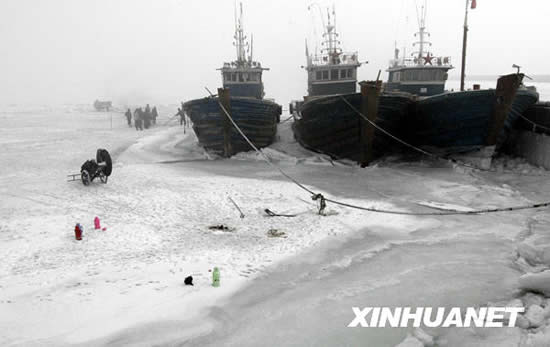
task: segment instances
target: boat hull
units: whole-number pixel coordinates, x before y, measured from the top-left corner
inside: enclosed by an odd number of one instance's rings
[[[224,129],[227,119],[218,102],[218,97],[210,97],[188,101],[184,105],[184,110],[193,123],[193,129],[201,145],[207,150],[216,154],[229,156],[241,152],[254,150],[233,125],[229,126],[230,153],[225,153]],[[256,147],[260,148],[268,146],[274,141],[277,131],[277,123],[282,110],[281,106],[271,101],[258,99],[239,97],[230,97],[230,113],[232,118],[238,126]]]
[[[313,151],[329,155],[337,159],[349,159],[360,162],[361,156],[361,116],[349,106],[342,98],[343,97],[357,110],[361,110],[361,93],[355,93],[351,94],[326,96],[313,98],[303,103],[299,109],[299,116],[294,120],[293,129],[295,138],[302,146]],[[384,94],[380,95],[376,124],[385,130],[397,136],[402,136],[403,128],[402,124],[406,117],[412,101],[411,95],[405,94]],[[373,157],[379,157],[389,152],[391,148],[395,146],[396,142],[378,130],[375,130],[373,142]]]
[[[445,153],[452,153],[473,151],[488,145],[487,141],[490,129],[491,118],[495,107],[496,95],[496,90],[473,90],[475,91],[454,92],[442,94],[421,99],[417,103],[414,119],[414,134],[413,143],[417,145],[442,149]],[[503,126],[498,132],[496,144],[497,150],[506,140],[514,124],[522,113],[538,100],[538,94],[532,90],[519,89],[516,94]]]
[[[520,118],[516,125],[516,129],[524,130],[550,135],[550,102],[540,102],[534,105],[533,105],[527,109],[525,113],[523,114],[524,118]]]

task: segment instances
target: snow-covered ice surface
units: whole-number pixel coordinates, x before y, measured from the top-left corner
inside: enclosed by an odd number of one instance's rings
[[[126,126],[124,116],[114,113],[111,131],[110,115],[72,106],[64,108],[0,112],[0,160],[0,258],[0,345],[62,345],[66,344],[117,345],[183,344],[194,345],[360,345],[395,346],[406,338],[408,329],[348,329],[352,306],[479,306],[517,296],[518,279],[526,270],[518,264],[515,244],[525,239],[535,219],[543,229],[548,210],[530,210],[478,216],[421,217],[374,214],[328,204],[327,216],[319,216],[310,197],[275,171],[255,153],[242,153],[229,160],[216,159],[199,148],[191,131],[184,133],[175,120],[161,118],[156,128],[140,132]],[[303,149],[293,142],[288,122],[280,126],[279,141],[265,151],[277,165],[315,191],[345,202],[373,207],[414,211],[464,210],[525,204],[530,202],[550,200],[548,173],[519,162],[504,160],[495,164],[502,171],[497,175],[454,168],[442,163],[386,160],[364,170],[348,162],[336,162]],[[107,148],[114,157],[114,171],[107,185],[97,182],[86,188],[79,182],[66,182],[66,174],[77,173],[84,160],[94,157],[96,148]],[[504,336],[516,334],[516,329],[465,334],[450,329],[425,330],[441,344],[457,346],[465,342],[497,346]],[[210,287],[212,267],[221,268],[221,288]],[[79,221],[85,228],[83,241],[74,240],[74,225]],[[278,213],[298,214],[296,218],[265,217],[266,208]],[[93,230],[93,217],[99,217],[106,231]],[[188,274],[194,277],[195,287],[184,286],[183,281]],[[246,217],[241,219],[229,196],[239,205]],[[223,224],[231,231],[212,230],[208,227]],[[268,237],[273,228],[282,233],[282,237]],[[518,175],[525,170],[532,175]]]

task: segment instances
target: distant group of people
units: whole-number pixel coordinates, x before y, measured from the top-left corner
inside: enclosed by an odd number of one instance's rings
[[[128,124],[130,128],[132,125],[132,116],[134,120],[134,125],[137,131],[147,129],[152,126],[156,124],[156,120],[158,116],[158,111],[155,105],[152,109],[148,103],[144,109],[142,107],[136,108],[132,115],[131,109],[128,109],[125,114]]]

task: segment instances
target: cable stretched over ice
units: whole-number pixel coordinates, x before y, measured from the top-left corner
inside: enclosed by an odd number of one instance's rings
[[[481,168],[465,163],[453,158],[446,158],[430,152],[428,152],[405,141],[395,136],[384,129],[369,119],[364,115],[345,98],[341,95],[341,99],[355,112],[361,117],[377,129],[386,135],[405,146],[410,148],[420,153],[435,159],[450,162],[457,165],[467,167],[467,168],[490,172],[497,172],[493,170]]]
[[[469,211],[462,211],[451,209],[445,210],[441,212],[414,212],[398,210],[376,209],[378,208],[367,207],[351,204],[324,197],[322,194],[314,192],[283,171],[280,167],[274,164],[269,157],[254,145],[248,138],[236,123],[218,98],[217,102],[224,113],[239,133],[254,150],[261,155],[264,160],[272,167],[278,171],[286,178],[311,195],[312,200],[320,200],[319,214],[322,214],[327,202],[341,206],[369,212],[399,215],[422,216],[439,216],[462,215],[477,215],[481,214],[541,208],[550,206],[550,202],[546,202],[528,205],[499,208],[473,210]],[[380,130],[397,140],[402,141],[390,134],[367,119],[372,124]],[[213,97],[215,96],[205,87],[209,94]],[[429,155],[437,156],[419,149]],[[364,117],[361,113],[356,110],[360,115]],[[408,143],[403,141],[404,145]],[[277,215],[270,211],[275,216]],[[348,101],[343,98],[344,101]]]
[[[514,110],[511,110],[511,112],[517,115],[529,123],[533,126],[533,131],[535,131],[537,127],[538,128],[543,130],[550,131],[550,127],[548,127],[544,126],[532,121],[526,117],[522,114]]]
[[[434,159],[449,162],[453,164],[471,169],[477,170],[485,172],[497,173],[500,171],[493,169],[487,169],[479,167],[457,160],[458,159],[444,157],[424,150],[405,141],[395,136],[384,129],[369,119],[353,106],[348,100],[341,96],[342,99],[351,109],[381,132],[398,142],[418,152]],[[532,123],[537,127],[546,129],[550,130],[550,128],[546,128],[530,121]],[[515,111],[511,109],[510,111],[517,114],[522,117],[529,121],[529,120],[522,115]],[[540,175],[534,175],[520,173],[524,176],[542,176]]]
[[[285,177],[293,182],[301,188],[306,191],[312,195],[315,195],[315,193],[284,172],[281,168],[272,163],[268,156],[254,145],[243,132],[240,128],[235,122],[222,104],[218,97],[218,103],[221,108],[230,121],[240,134],[255,151],[262,155],[262,156],[266,162],[281,173]],[[205,88],[212,97],[215,96],[206,88]]]

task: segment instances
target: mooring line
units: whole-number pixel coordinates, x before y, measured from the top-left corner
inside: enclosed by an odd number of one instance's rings
[[[274,168],[278,170],[283,176],[292,181],[304,190],[313,195],[315,195],[315,193],[284,172],[284,171],[274,164],[271,161],[267,155],[253,144],[235,122],[220,101],[219,97],[217,102],[225,114],[240,134],[255,151],[261,154],[264,159]],[[214,96],[207,87],[205,88],[212,97]]]
[[[500,208],[474,210],[470,211],[460,211],[451,209],[440,212],[415,212],[396,210],[377,209],[369,207],[365,207],[325,198],[322,194],[314,192],[283,171],[283,170],[272,162],[269,157],[254,145],[248,138],[236,123],[218,98],[217,102],[224,113],[240,134],[254,150],[260,154],[268,164],[277,170],[285,177],[297,185],[297,186],[311,194],[311,198],[315,201],[319,200],[319,214],[322,215],[327,202],[346,207],[371,212],[398,215],[423,216],[439,216],[462,215],[477,215],[481,214],[520,210],[541,208],[550,206],[550,202],[539,203],[529,205]],[[205,87],[209,94],[213,97],[215,96]],[[388,133],[389,136],[394,136]],[[372,125],[373,123],[369,120]]]
[[[391,138],[400,143],[420,153],[433,158],[436,159],[449,162],[472,169],[490,172],[494,172],[493,170],[481,168],[476,166],[465,163],[453,158],[446,158],[442,156],[429,152],[411,144],[397,137],[384,129],[369,119],[348,101],[344,96],[340,96],[343,101],[355,112],[373,126],[380,131]]]
[[[514,110],[511,110],[511,112],[523,119],[532,125],[533,125],[533,132],[538,128],[545,130],[550,131],[550,127],[548,127],[544,126],[532,121],[520,113]]]
[[[395,136],[384,129],[369,119],[353,106],[348,100],[341,96],[342,99],[351,109],[381,132],[398,142],[420,153],[432,158],[443,161],[448,162],[471,169],[487,172],[494,173],[498,173],[499,171],[495,169],[487,169],[466,163],[453,158],[449,158],[445,157],[426,151],[403,140]],[[519,173],[520,175],[527,176],[537,176],[535,177],[546,176],[544,175],[540,175]],[[513,110],[510,111],[518,113]]]

